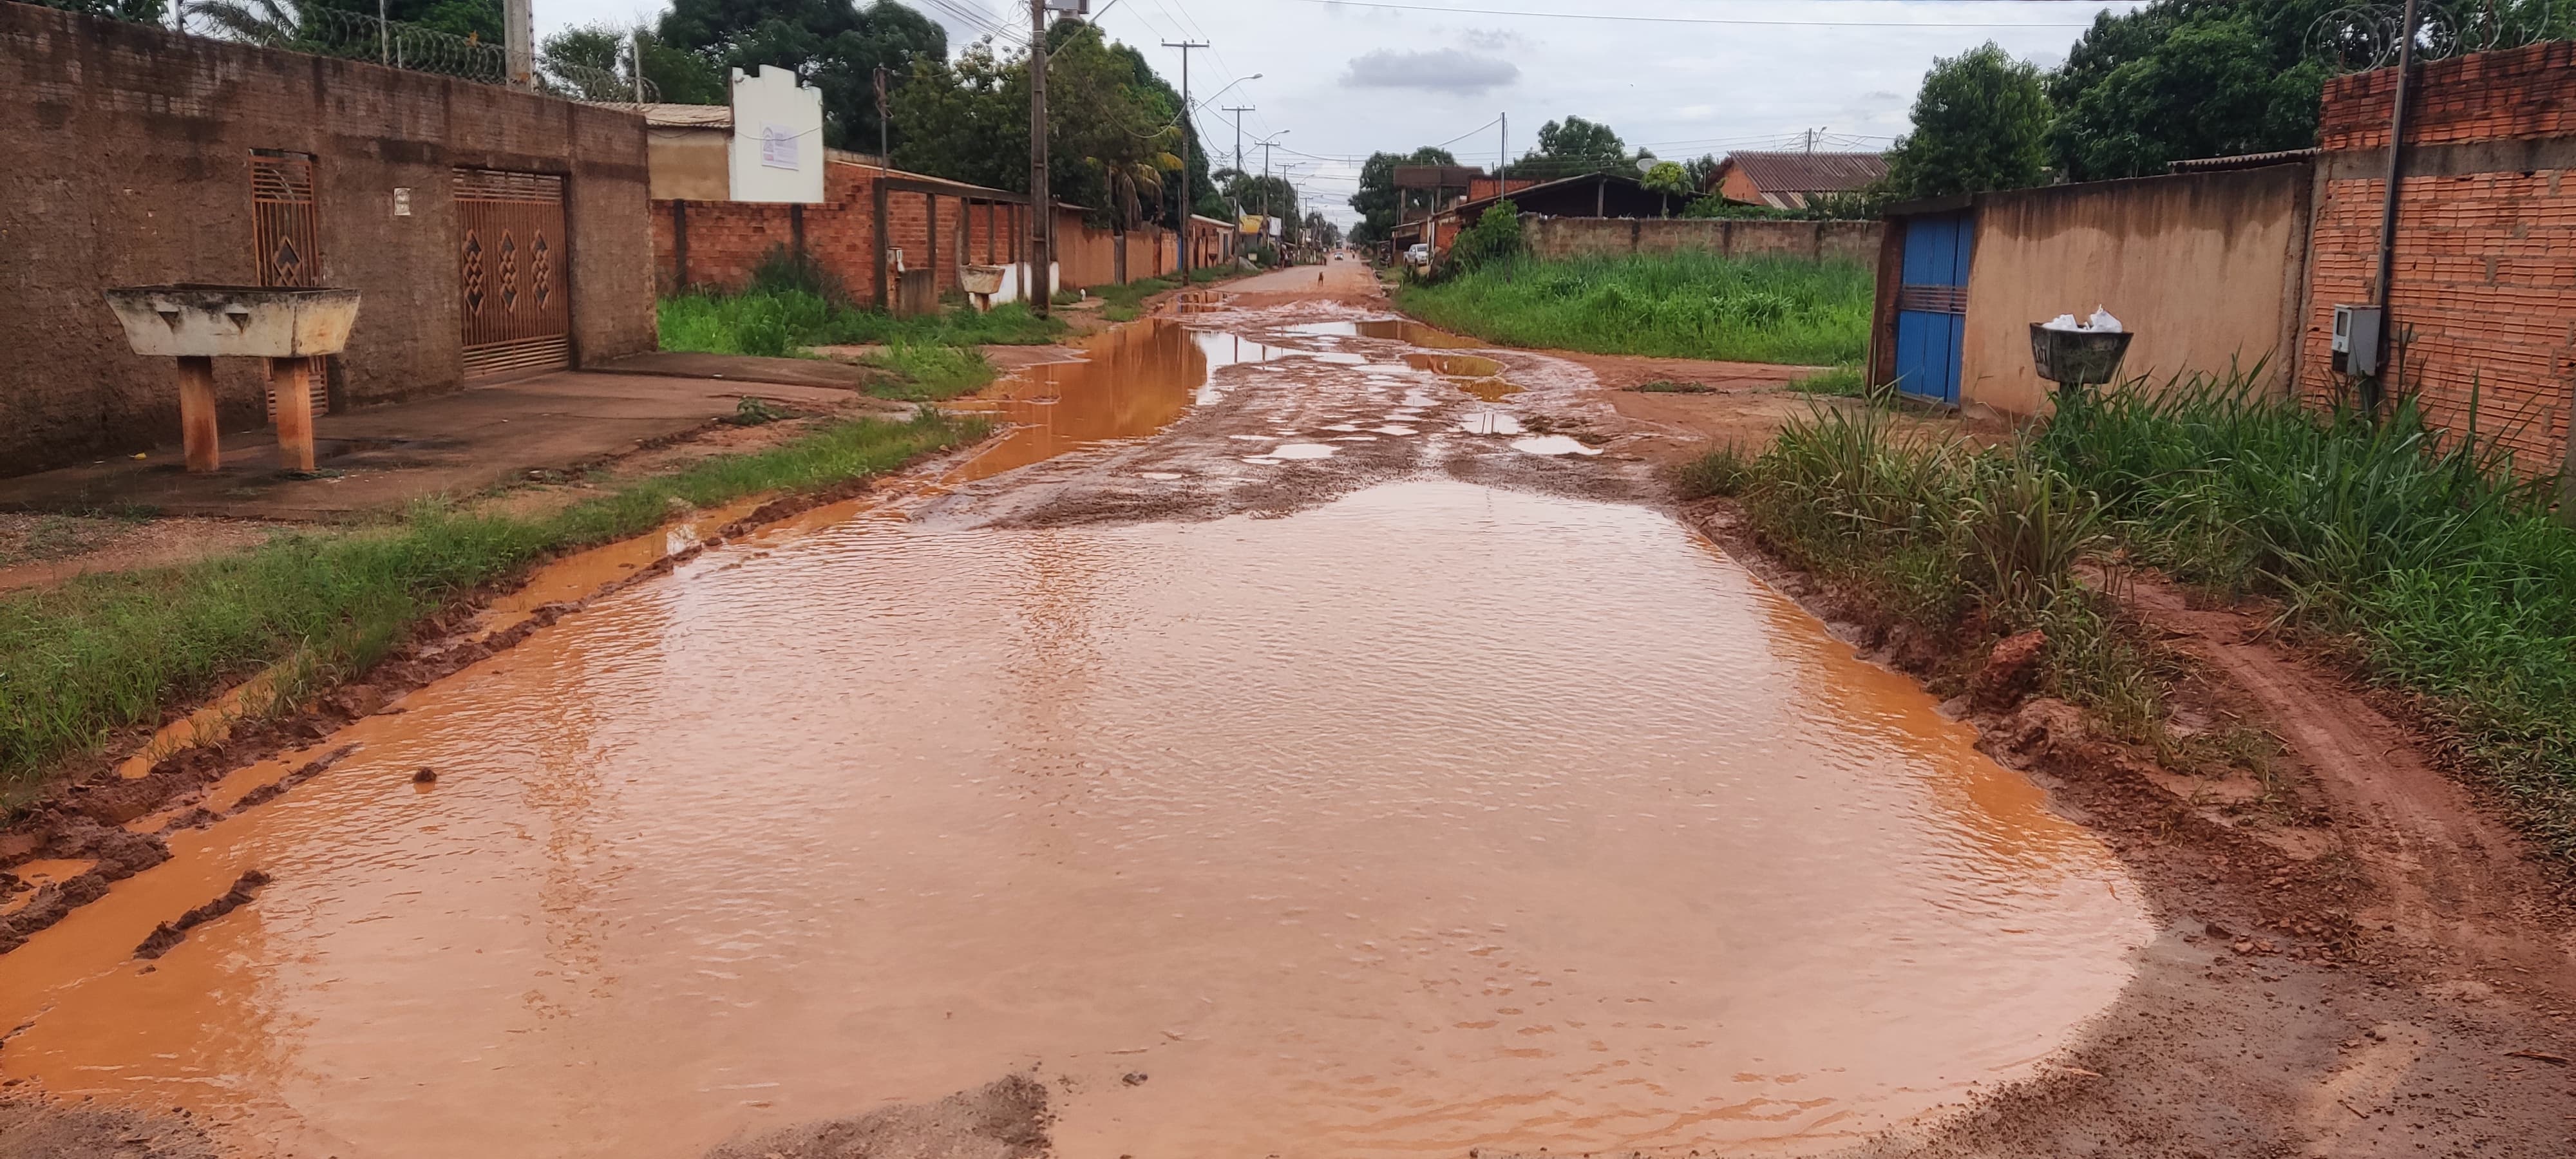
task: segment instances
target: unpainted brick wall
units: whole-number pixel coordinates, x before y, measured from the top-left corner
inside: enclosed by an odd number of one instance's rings
[[[1877,222],[1771,220],[1581,218],[1523,214],[1524,229],[1533,254],[1548,259],[1639,253],[1657,254],[1688,250],[1701,250],[1733,257],[1790,257],[1816,261],[1872,262],[1878,254],[1882,226]],[[1450,239],[1444,228],[1442,242]]]
[[[2428,421],[2458,433],[2470,428],[2473,394],[2479,437],[2509,446],[2520,469],[2534,474],[2557,470],[2567,456],[2571,385],[2576,382],[2576,172],[2576,151],[2562,144],[2576,135],[2576,44],[2549,43],[2423,65],[2408,134],[2408,175],[2402,181],[2390,296],[2393,385],[2416,392]],[[2394,69],[2335,80],[2327,89],[2321,136],[2327,149],[2312,238],[2300,384],[2303,394],[2323,406],[2351,394],[2329,369],[2333,308],[2370,301],[2382,211],[2388,119]],[[2552,143],[2551,148],[2496,150],[2495,142]]]
[[[161,28],[17,3],[0,6],[0,309],[0,476],[23,473],[177,441],[177,395],[169,359],[135,356],[99,295],[102,288],[180,282],[257,284],[248,165],[254,149],[290,150],[315,156],[320,283],[362,291],[360,313],[340,365],[342,402],[362,405],[452,390],[462,386],[462,315],[453,170],[462,166],[558,174],[566,179],[574,356],[586,364],[655,346],[645,135],[637,115],[428,74],[177,35]],[[217,359],[218,421],[227,433],[265,425],[264,378],[254,359]],[[392,214],[394,189],[409,189],[410,215]]]
[[[683,211],[667,200],[653,203],[652,236],[657,280],[666,293],[684,284],[738,290],[770,253],[793,247],[800,215],[805,249],[855,302],[876,301],[875,187],[883,171],[871,165],[834,161],[826,170],[825,202],[803,206],[723,201],[688,201]],[[933,267],[939,293],[958,291],[960,264],[1010,264],[1025,258],[1026,206],[980,200],[965,195],[890,189],[887,195],[887,246],[900,250],[905,269]],[[1064,288],[1085,288],[1115,281],[1117,233],[1085,225],[1081,211],[1059,208],[1055,225],[1060,283]],[[1159,273],[1156,254],[1170,252],[1169,232],[1147,225],[1132,232],[1127,241],[1131,280]],[[677,221],[685,214],[688,268],[679,270]],[[895,180],[924,180],[920,175],[893,170]],[[934,214],[937,244],[933,253]]]

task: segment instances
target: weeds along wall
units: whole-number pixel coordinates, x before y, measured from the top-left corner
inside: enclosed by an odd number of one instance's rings
[[[0,3],[0,254],[0,334],[0,475],[29,472],[178,440],[178,406],[170,359],[134,356],[99,294],[107,287],[190,282],[262,285],[263,254],[255,252],[252,161],[258,149],[310,156],[318,251],[296,254],[315,284],[362,291],[357,325],[316,399],[335,408],[420,396],[461,387],[464,371],[458,211],[451,189],[459,167],[557,175],[565,182],[572,357],[582,364],[653,348],[655,331],[644,128],[638,115],[452,78],[178,35],[150,25],[95,18],[28,4]],[[264,382],[252,359],[217,360],[218,419],[226,432],[265,425]]]
[[[996,200],[1018,195],[836,157],[826,166],[823,203],[796,206],[774,203],[664,199],[652,204],[651,233],[657,283],[666,294],[688,286],[740,289],[763,259],[776,250],[801,247],[855,301],[872,304],[878,296],[876,201],[878,181],[885,180],[886,246],[900,252],[904,269],[931,268],[940,295],[960,289],[960,264],[1012,264],[1026,259],[1026,205]],[[1081,209],[1058,207],[1055,224],[1059,286],[1072,290],[1169,272],[1178,258],[1170,232],[1148,225],[1122,235],[1085,224]],[[936,186],[933,193],[905,186]]]
[[[1552,260],[1599,255],[1658,254],[1697,249],[1730,257],[1793,257],[1811,260],[1844,260],[1865,264],[1874,260],[1880,248],[1881,224],[1873,221],[1585,218],[1523,213],[1524,236],[1534,256]]]
[[[2546,474],[2570,462],[2569,416],[2576,379],[2576,43],[2551,42],[2421,65],[2410,112],[2390,294],[2391,363],[2402,389],[2417,390],[2428,423],[2460,432],[2468,429],[2474,391],[2479,434],[2512,449],[2520,471]],[[2304,303],[2300,387],[2320,404],[2351,395],[2351,385],[2331,373],[2328,354],[2334,306],[2369,302],[2376,264],[2396,70],[2384,69],[2333,80],[2323,95],[2312,264]]]
[[[1960,401],[2019,416],[2041,413],[2055,385],[2037,378],[2028,326],[2069,311],[2081,317],[2102,306],[2135,333],[2121,372],[2160,380],[2170,375],[2264,365],[2266,381],[2277,386],[2290,382],[2298,344],[2298,297],[2305,263],[2311,178],[2306,164],[2084,183],[1978,196],[1960,370]]]

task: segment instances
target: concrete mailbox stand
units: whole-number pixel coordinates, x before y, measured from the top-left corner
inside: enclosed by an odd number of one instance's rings
[[[212,360],[219,355],[268,358],[269,375],[276,399],[276,429],[284,467],[310,473],[315,467],[309,358],[343,351],[359,306],[359,291],[182,284],[105,290],[104,295],[138,355],[175,357],[187,470],[208,473],[220,468]]]

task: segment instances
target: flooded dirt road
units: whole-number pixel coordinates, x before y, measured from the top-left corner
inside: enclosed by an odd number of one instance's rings
[[[1532,355],[1445,363],[1327,303],[1144,322],[1099,339],[1090,361],[1036,369],[987,397],[1015,432],[901,500],[828,508],[705,553],[226,787],[234,795],[326,750],[349,754],[272,802],[171,838],[173,854],[0,961],[0,1074],[63,1098],[196,1113],[236,1153],[326,1156],[697,1156],[726,1141],[1027,1075],[1046,1086],[1054,1153],[1072,1158],[1466,1154],[1470,1148],[1824,1148],[2028,1074],[2121,991],[2151,930],[2119,864],[1905,679],[1870,666],[1714,547],[1650,506],[1622,445],[1537,422],[1514,401],[1573,389],[1573,373]],[[258,869],[271,883],[152,962],[132,956],[146,934]]]

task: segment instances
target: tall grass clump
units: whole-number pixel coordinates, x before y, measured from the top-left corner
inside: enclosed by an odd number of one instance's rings
[[[927,411],[909,423],[864,419],[837,423],[770,450],[711,458],[675,475],[646,479],[546,516],[466,511],[449,504],[425,502],[381,526],[283,535],[249,551],[166,569],[90,574],[53,589],[0,595],[0,801],[16,796],[55,762],[96,748],[118,729],[157,722],[170,709],[202,699],[229,682],[285,662],[299,675],[282,693],[290,698],[362,671],[396,646],[412,626],[461,593],[510,576],[549,554],[643,533],[667,519],[675,504],[712,506],[762,492],[808,490],[892,469],[922,454],[981,437],[984,425]]]
[[[2069,400],[2038,438],[2034,451],[2100,497],[2135,549],[2188,583],[2279,598],[2286,622],[2345,643],[2379,682],[2418,697],[2480,771],[2512,799],[2537,836],[2561,855],[2576,856],[2576,532],[2551,517],[2551,480],[2523,480],[2495,444],[2445,437],[2428,427],[2410,398],[2379,422],[2349,411],[2318,413],[2262,387],[2259,372],[2181,380]]]
[[[2033,627],[2047,633],[2046,668],[2052,692],[2097,710],[2117,732],[2143,740],[2163,713],[2148,651],[2122,634],[2105,596],[2076,580],[2076,566],[2110,545],[2096,498],[2047,462],[2012,448],[1979,448],[1952,437],[1901,434],[1884,412],[1821,410],[1788,424],[1771,447],[1753,462],[1742,486],[1747,512],[1766,538],[1804,568],[1861,590],[1885,612],[1934,638],[1972,645]]]
[[[1572,349],[1592,352],[1816,365],[1858,364],[1865,353],[1875,275],[1859,263],[1774,259],[1731,259],[1699,250],[1662,255],[1596,256],[1551,262],[1520,255],[1490,261],[1434,284],[1406,286],[1397,301],[1408,312],[1434,325],[1512,346]]]
[[[871,385],[868,393],[890,399],[919,402],[942,401],[975,391],[990,383],[998,375],[995,366],[980,350],[968,347],[915,343],[898,340],[861,360],[867,364],[894,371],[899,381]]]

